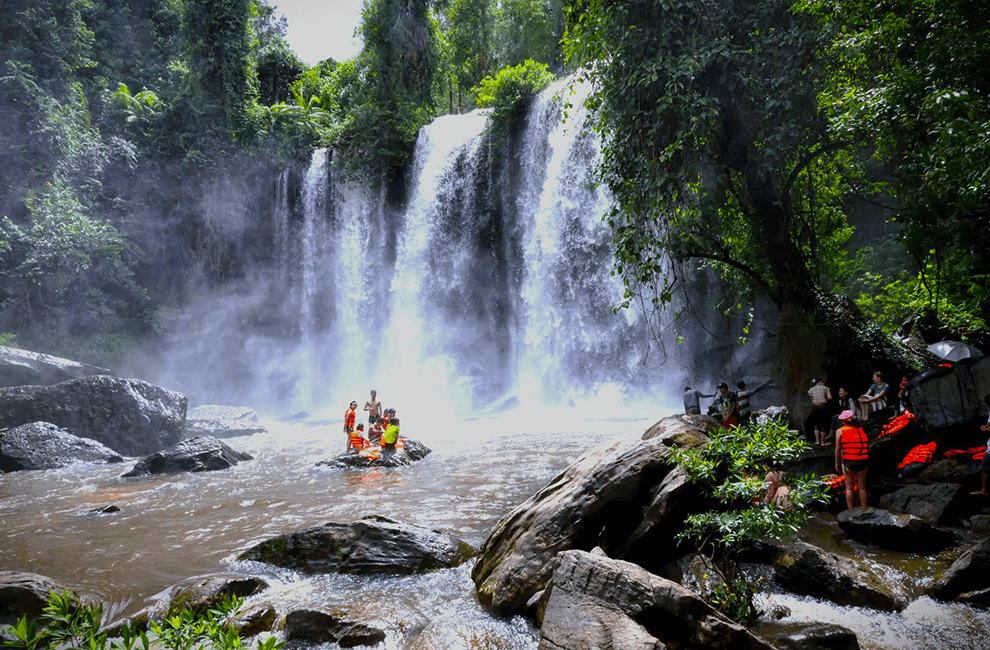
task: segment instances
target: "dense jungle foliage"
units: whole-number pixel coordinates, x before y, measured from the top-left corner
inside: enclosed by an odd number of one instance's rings
[[[717,270],[731,289],[720,309],[741,309],[757,296],[768,296],[797,328],[789,338],[800,346],[806,333],[860,309],[875,326],[863,339],[884,331],[931,341],[950,336],[986,346],[989,312],[990,102],[985,71],[990,60],[990,8],[975,0],[798,0],[622,0],[366,0],[358,33],[364,46],[353,59],[307,66],[290,49],[277,9],[264,0],[5,0],[0,27],[0,341],[111,365],[121,350],[159,334],[163,317],[196,295],[243,276],[252,263],[268,261],[270,235],[247,223],[244,216],[263,210],[270,181],[281,166],[324,145],[356,176],[373,185],[395,177],[407,160],[418,129],[438,115],[491,105],[495,121],[516,119],[520,102],[558,75],[575,72],[588,78],[605,151],[599,173],[617,200],[610,215],[618,271],[628,285],[627,300],[659,315],[699,267]]]

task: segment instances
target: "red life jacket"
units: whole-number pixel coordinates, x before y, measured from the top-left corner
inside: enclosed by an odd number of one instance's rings
[[[841,437],[841,455],[843,462],[848,461],[857,461],[868,460],[869,456],[868,449],[868,439],[866,434],[861,428],[848,426],[844,426],[840,429]]]
[[[879,437],[884,437],[897,432],[906,427],[916,417],[909,411],[905,411],[904,413],[896,417],[888,424],[883,426],[881,433]]]
[[[919,445],[910,450],[898,466],[898,470],[910,464],[915,463],[929,463],[933,459],[936,445],[935,440],[925,445]]]
[[[825,479],[824,482],[828,489],[833,489],[844,488],[845,482],[844,476],[836,476],[829,479]]]

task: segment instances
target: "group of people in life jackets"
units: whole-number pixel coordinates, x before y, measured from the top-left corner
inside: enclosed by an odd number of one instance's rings
[[[351,401],[344,415],[344,431],[347,442],[346,453],[356,454],[371,446],[380,446],[382,457],[388,457],[395,453],[400,433],[400,421],[394,408],[384,409],[377,397],[377,390],[371,389],[370,398],[365,404],[363,410],[368,412],[368,430],[366,435],[364,423],[355,424],[357,417],[356,412],[358,401]]]

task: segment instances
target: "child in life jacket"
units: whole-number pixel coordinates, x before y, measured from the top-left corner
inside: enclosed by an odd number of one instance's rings
[[[369,445],[368,441],[364,436],[364,423],[359,423],[354,431],[350,432],[350,441],[347,453],[356,454],[365,447]]]

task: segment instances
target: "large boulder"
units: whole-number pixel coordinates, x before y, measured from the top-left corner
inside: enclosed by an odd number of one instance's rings
[[[950,370],[944,369],[924,373],[910,389],[910,402],[915,414],[933,429],[970,422],[980,417],[983,396],[990,392],[990,357],[984,357],[971,364],[956,364]]]
[[[4,346],[0,346],[0,387],[7,387],[27,385],[50,385],[76,378],[95,375],[110,375],[110,370],[41,353]]]
[[[260,424],[257,413],[248,407],[242,407],[215,405],[202,405],[187,411],[184,429],[184,437],[189,438],[200,436],[212,436],[218,438],[233,437],[267,432],[267,428]]]
[[[80,437],[95,440],[123,455],[134,456],[152,453],[180,441],[186,412],[187,400],[182,394],[136,379],[124,379],[101,375],[70,380],[50,386],[27,386],[0,388],[0,428],[11,428],[34,422],[50,422]]]
[[[316,463],[317,466],[361,468],[376,467],[398,467],[407,466],[424,458],[433,451],[417,440],[402,438],[403,448],[397,447],[395,453],[387,457],[382,456],[378,447],[373,446],[364,450],[360,454],[344,453],[332,459],[321,460]],[[369,450],[375,453],[368,454]]]
[[[5,432],[0,431],[0,471],[7,472],[22,470],[35,470],[60,468],[75,462],[102,463],[118,463],[123,461],[122,457],[111,449],[95,441],[78,437],[48,422],[35,422],[16,427]]]
[[[47,577],[30,572],[14,571],[0,571],[0,625],[8,625],[13,623],[21,617],[37,618],[42,612],[49,602],[49,597],[52,592],[59,594],[68,588]],[[74,601],[79,604],[79,599],[74,595]]]
[[[890,586],[865,565],[858,566],[850,560],[837,556],[805,542],[798,542],[784,546],[774,561],[774,572],[777,583],[784,588],[798,594],[829,600],[840,605],[867,607],[884,611],[901,611],[906,604],[903,598],[894,594]]]
[[[892,493],[882,496],[879,503],[882,508],[896,512],[914,515],[929,521],[939,523],[947,523],[955,519],[959,511],[957,500],[965,495],[961,485],[956,483],[937,483],[932,485],[910,484]]]
[[[652,574],[635,564],[606,557],[601,554],[573,550],[559,552],[541,625],[539,650],[596,650],[600,648],[621,648],[625,650],[655,650],[659,648],[690,648],[771,650],[771,646],[741,626],[724,617],[698,596],[677,583]]]
[[[968,592],[978,591],[990,588],[990,538],[981,541],[968,549],[926,590],[926,595],[938,600],[950,601]]]
[[[614,556],[613,548],[629,551],[623,559],[634,559],[631,555],[648,538],[653,562],[657,563],[680,529],[686,513],[674,505],[700,500],[700,489],[680,481],[671,481],[677,492],[677,497],[658,489],[673,467],[667,450],[671,446],[696,446],[706,443],[708,438],[680,416],[673,416],[660,421],[647,432],[647,439],[633,442],[622,440],[602,445],[586,453],[538,492],[499,521],[481,548],[472,575],[481,603],[497,615],[510,615],[520,610],[533,595],[543,589],[553,572],[553,559],[560,552],[573,549],[590,550],[599,544]],[[656,524],[643,527],[644,514]],[[642,559],[647,569],[654,568],[646,559]],[[641,553],[636,553],[636,561],[641,561]],[[661,513],[668,518],[661,522]]]
[[[127,478],[169,473],[213,471],[227,469],[243,461],[253,459],[249,454],[236,451],[221,441],[210,436],[201,436],[196,438],[181,441],[169,448],[147,456],[138,461],[132,470],[122,476]]]
[[[467,543],[441,532],[410,524],[398,522],[382,516],[369,516],[350,524],[331,522],[262,542],[241,554],[238,559],[260,561],[309,573],[416,574],[460,565],[473,555],[473,549]]]
[[[919,517],[909,514],[897,514],[884,509],[869,507],[857,507],[841,512],[837,518],[838,524],[849,537],[855,540],[889,549],[904,550],[925,554],[941,551],[951,546],[956,542],[952,531],[936,527]]]

